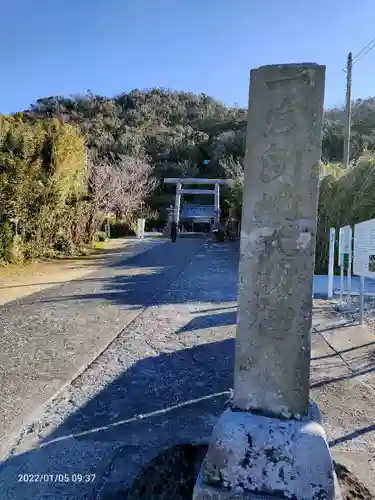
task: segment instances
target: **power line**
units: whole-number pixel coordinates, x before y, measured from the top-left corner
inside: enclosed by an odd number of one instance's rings
[[[357,60],[356,58],[355,63],[362,59],[363,59],[363,57],[371,51],[375,46],[375,41],[373,42],[371,46],[369,46],[367,50],[362,53],[361,56],[357,57]]]
[[[367,55],[375,46],[375,38],[374,38],[366,45],[353,57],[352,61],[352,65],[353,65]],[[347,71],[347,69],[343,69],[342,71],[346,73]]]
[[[369,46],[375,42],[375,38],[373,38],[367,45],[360,50],[360,52],[353,57],[353,62],[366,50]]]
[[[351,51],[348,55],[346,71],[346,119],[345,127],[344,144],[344,165],[347,170],[349,168],[350,158],[350,147],[351,125],[351,102],[352,80],[352,69],[354,64],[363,58],[367,54],[375,47],[375,38],[373,38],[367,45],[363,47],[357,55],[353,59]]]

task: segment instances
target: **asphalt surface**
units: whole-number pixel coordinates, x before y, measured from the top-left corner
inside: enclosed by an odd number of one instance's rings
[[[94,286],[84,293],[75,289],[73,300],[62,286],[48,292],[49,300],[38,304],[61,304],[70,309],[83,301],[80,311],[81,321],[96,322],[90,318],[103,309],[111,308],[106,317],[108,328],[122,326],[122,331],[100,357],[54,400],[38,412],[31,424],[25,427],[9,455],[0,468],[0,498],[10,500],[82,499],[103,500],[117,498],[116,493],[129,487],[144,466],[165,450],[182,443],[200,443],[208,441],[217,418],[228,400],[233,381],[238,252],[232,243],[213,243],[184,239],[175,244],[164,243],[145,253],[101,273]],[[311,379],[312,395],[323,413],[324,423],[334,456],[356,474],[375,494],[375,427],[372,420],[375,410],[375,337],[364,328],[348,324],[341,316],[328,312],[324,304],[317,303],[314,308]],[[98,282],[99,277],[108,272],[111,277]],[[136,312],[132,320],[128,322],[133,306]]]
[[[0,336],[1,340],[0,361],[0,441],[1,459],[7,447],[10,436],[17,433],[19,429],[37,409],[78,373],[80,369],[92,361],[100,351],[104,349],[115,336],[146,307],[157,301],[159,292],[163,290],[179,275],[202,245],[203,239],[188,240],[178,247],[159,239],[139,241],[130,252],[109,257],[101,269],[85,278],[63,284],[12,302],[0,307]]]
[[[6,499],[73,498],[103,498],[120,484],[129,486],[140,469],[162,449],[182,442],[207,441],[218,413],[228,399],[232,385],[234,337],[236,316],[237,266],[238,254],[232,244],[202,244],[202,240],[182,239],[175,244],[167,243],[126,262],[122,269],[142,269],[143,273],[133,280],[133,286],[129,286],[128,279],[112,279],[108,290],[102,282],[93,285],[83,284],[85,295],[80,284],[69,304],[69,317],[82,300],[80,315],[88,321],[103,308],[112,308],[112,313],[107,313],[108,318],[132,306],[146,306],[122,332],[99,359],[94,363],[68,388],[36,417],[32,425],[26,427],[12,453],[0,468],[0,489]],[[43,297],[43,306],[59,304],[65,307],[73,292],[72,287],[61,287]],[[92,482],[77,482],[75,474],[94,474]],[[24,482],[22,478],[34,478],[37,473],[45,475],[46,482]],[[101,303],[106,293],[108,304]],[[113,327],[119,326],[113,317]]]

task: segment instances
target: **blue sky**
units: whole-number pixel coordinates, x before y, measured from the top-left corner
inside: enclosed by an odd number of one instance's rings
[[[133,89],[160,86],[181,90],[206,93],[230,105],[236,103],[247,107],[249,69],[267,64],[295,62],[316,62],[327,66],[325,107],[343,104],[345,93],[345,75],[343,71],[349,49],[355,54],[375,36],[375,29],[372,22],[375,12],[375,0],[236,0],[15,0],[3,3],[1,11],[2,24],[0,32],[1,60],[0,95],[0,113],[7,113],[25,109],[38,98],[53,95],[66,95],[83,92],[89,89],[96,93],[110,96]],[[375,96],[375,49],[354,66],[353,83],[353,98]]]

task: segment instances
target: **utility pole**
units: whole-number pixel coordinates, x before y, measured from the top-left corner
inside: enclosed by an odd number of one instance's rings
[[[348,55],[347,64],[347,68],[346,75],[347,73],[346,96],[346,121],[344,141],[344,168],[347,169],[349,168],[350,146],[351,124],[351,98],[352,76],[352,67],[353,63],[351,51]]]

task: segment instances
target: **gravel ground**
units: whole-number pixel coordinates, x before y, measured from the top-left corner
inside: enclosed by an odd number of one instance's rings
[[[203,244],[203,240],[188,240],[174,249],[169,241],[142,241],[137,245],[145,248],[144,253],[138,254],[136,248],[133,253],[124,252],[104,262],[101,269],[87,277],[50,288],[0,307],[0,332],[2,341],[0,355],[0,392],[1,396],[0,413],[0,459],[5,455],[9,435],[16,432],[38,408],[50,398],[102,352],[120,331],[150,305],[158,302],[158,293],[167,288],[170,282],[176,279]]]
[[[336,306],[336,309],[341,312],[349,321],[358,322],[360,318],[359,308],[360,308],[360,296],[352,296],[349,302],[346,297],[341,305],[339,299],[333,299],[329,302]],[[365,296],[364,299],[364,322],[367,327],[371,332],[371,333],[375,334],[375,297]]]
[[[136,479],[130,489],[116,492],[112,495],[108,495],[104,500],[192,500],[193,492],[200,467],[208,448],[204,445],[195,446],[189,445],[180,445],[168,450],[153,460],[150,464]],[[372,500],[372,496],[368,489],[361,484],[353,474],[340,464],[335,464],[335,468],[341,490],[342,500]]]
[[[188,250],[189,239],[170,247],[181,266],[166,277],[161,270],[153,283],[158,283],[158,294],[149,294],[150,282],[148,277],[145,284],[137,284],[129,297],[138,297],[145,306],[121,332],[102,355],[57,398],[45,407],[22,433],[11,454],[0,469],[0,491],[6,500],[57,499],[93,499],[103,500],[121,498],[120,492],[129,494],[134,480],[148,470],[147,465],[165,452],[169,460],[176,461],[179,457],[167,451],[187,443],[197,446],[196,451],[189,451],[195,473],[203,445],[207,443],[216,420],[229,398],[232,386],[236,304],[238,251],[234,245],[209,243],[199,247],[194,259],[192,249]],[[353,380],[347,362],[334,346],[324,326],[316,324],[313,338],[312,393],[323,411],[327,431],[333,447],[345,451],[358,439],[364,450],[373,449],[360,427],[365,427],[366,408],[374,408],[375,399]],[[143,257],[137,263],[155,271],[164,261],[167,268],[166,246],[152,252],[147,265]],[[38,473],[52,479],[47,482],[21,482]],[[190,254],[190,262],[183,270],[178,256]],[[351,475],[352,491],[359,490],[359,498],[367,498]],[[125,304],[124,289],[114,295],[117,304]],[[181,480],[193,484],[184,467]],[[334,371],[349,378],[344,380],[334,375]]]
[[[238,255],[233,245],[193,243],[187,239],[168,249],[181,256],[188,251],[188,245],[200,245],[198,253],[190,264],[163,287],[158,277],[159,294],[147,297],[143,288],[143,301],[148,307],[127,326],[102,355],[66,390],[40,413],[33,423],[24,429],[10,456],[0,470],[0,487],[6,499],[73,498],[94,498],[98,495],[106,495],[120,484],[129,486],[142,468],[163,449],[184,442],[192,442],[209,439],[217,415],[228,399],[232,385],[234,336],[236,317],[237,261]],[[66,474],[70,483],[18,483],[19,474],[38,474]],[[76,474],[96,474],[94,482],[76,484],[72,478]],[[161,260],[160,247],[152,252],[154,261]]]

